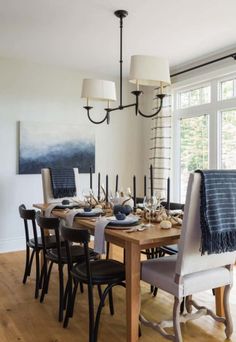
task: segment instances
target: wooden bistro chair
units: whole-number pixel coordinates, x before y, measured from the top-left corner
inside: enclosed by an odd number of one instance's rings
[[[201,176],[198,172],[190,175],[188,186],[184,216],[182,231],[179,246],[178,254],[142,262],[141,273],[142,280],[167,292],[174,296],[173,321],[163,321],[159,323],[149,322],[140,314],[140,319],[143,324],[156,330],[162,335],[168,339],[177,342],[182,342],[182,336],[180,327],[180,323],[184,323],[189,320],[195,319],[203,315],[209,315],[214,319],[225,324],[226,327],[225,332],[228,339],[231,335],[233,330],[231,317],[229,309],[229,293],[233,281],[232,268],[235,261],[235,252],[230,252],[218,254],[201,254],[200,250],[201,242],[200,209],[200,194]],[[192,295],[198,292],[216,288],[225,286],[224,297],[224,302],[225,318],[216,316],[212,311],[204,307],[200,307],[192,299]],[[186,304],[187,314],[180,315],[180,304],[183,298],[186,298]],[[168,334],[164,328],[172,326],[174,329],[174,335]],[[198,310],[192,314],[192,307]]]
[[[19,207],[19,213],[24,222],[25,233],[26,251],[26,256],[25,269],[23,279],[23,283],[25,284],[29,275],[30,277],[32,265],[34,257],[35,255],[36,269],[36,273],[35,294],[35,298],[38,298],[39,292],[41,288],[42,280],[42,274],[40,268],[40,259],[39,254],[41,250],[42,252],[43,247],[43,243],[40,235],[39,237],[37,232],[36,217],[36,211],[32,209],[26,209],[25,205],[21,204]],[[55,236],[48,236],[45,242],[47,248],[52,248],[56,247],[56,243]]]
[[[53,264],[57,264],[58,268],[59,282],[59,316],[58,320],[63,322],[63,313],[65,306],[66,298],[67,300],[68,287],[65,288],[64,284],[64,280],[63,269],[64,265],[68,263],[67,253],[63,239],[61,238],[60,229],[60,221],[58,218],[50,217],[50,218],[41,216],[39,211],[36,215],[37,222],[41,230],[42,239],[43,247],[44,260],[48,260],[44,264],[43,272],[44,274],[44,279],[40,302],[44,301],[45,293],[47,295],[51,271]],[[84,250],[81,246],[75,245],[70,245],[71,261],[73,263],[78,263],[84,261],[85,257]],[[47,233],[49,229],[55,236],[56,240],[56,244],[55,248],[48,249],[46,242],[47,240]],[[91,249],[89,249],[88,253],[90,258],[95,258],[100,256]]]
[[[102,309],[104,305],[107,294],[109,298],[110,312],[113,316],[114,312],[112,294],[112,288],[117,285],[125,287],[125,265],[115,260],[108,259],[92,260],[89,257],[88,243],[90,239],[89,232],[86,230],[62,226],[61,231],[66,244],[67,251],[69,259],[71,260],[71,254],[70,243],[75,242],[80,243],[83,247],[85,258],[84,263],[80,263],[73,265],[70,261],[70,265],[68,278],[74,281],[75,285],[79,282],[86,284],[88,288],[89,319],[89,342],[96,342],[98,333],[99,322]],[[72,285],[72,281],[70,283],[69,298],[67,302],[67,308],[64,326],[67,326],[69,318],[73,309],[75,298],[75,294],[71,287]],[[93,287],[104,285],[106,286],[100,297],[100,301],[95,318],[94,310]]]

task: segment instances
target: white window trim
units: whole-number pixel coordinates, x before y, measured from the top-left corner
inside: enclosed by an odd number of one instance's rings
[[[219,82],[229,79],[236,78],[236,66],[231,66],[222,69],[191,78],[172,84],[173,100],[173,114],[172,118],[173,122],[172,126],[173,130],[172,149],[173,153],[172,160],[172,195],[173,201],[180,202],[180,188],[181,184],[180,179],[180,119],[194,117],[206,114],[209,114],[209,169],[220,168],[220,154],[221,144],[220,140],[221,112],[225,110],[236,109],[236,97],[224,100],[220,100],[219,95]],[[190,90],[191,89],[205,86],[211,84],[211,103],[183,108],[178,108],[178,93]]]

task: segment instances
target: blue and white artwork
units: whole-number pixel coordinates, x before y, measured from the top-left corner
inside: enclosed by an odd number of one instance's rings
[[[88,173],[91,166],[94,172],[95,170],[95,133],[91,126],[87,126],[74,124],[43,122],[20,122],[20,141],[19,164],[19,174],[37,174],[41,173],[41,169],[47,167],[56,167],[60,168],[71,167],[78,167],[80,173]]]

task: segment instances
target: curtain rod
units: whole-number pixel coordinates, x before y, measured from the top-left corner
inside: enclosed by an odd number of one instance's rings
[[[190,71],[193,71],[194,70],[214,63],[231,57],[236,61],[236,52],[234,53],[232,53],[228,55],[215,59],[208,62],[204,63],[198,65],[184,70],[173,74],[171,75],[170,76],[170,77],[174,77]]]

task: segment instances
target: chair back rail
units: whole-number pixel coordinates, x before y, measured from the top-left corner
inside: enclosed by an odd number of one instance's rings
[[[20,216],[24,221],[25,235],[26,239],[26,243],[29,243],[30,237],[30,233],[29,222],[31,222],[33,235],[35,246],[35,248],[38,248],[38,239],[36,223],[35,221],[36,217],[36,211],[33,209],[26,209],[25,205],[23,204],[22,203],[19,207],[19,212]]]
[[[44,254],[46,254],[47,247],[46,242],[45,235],[46,237],[45,231],[47,231],[49,230],[53,232],[53,235],[55,235],[56,241],[56,247],[58,255],[58,260],[60,264],[62,262],[61,251],[61,246],[60,227],[60,220],[57,218],[50,217],[50,218],[42,216],[41,217],[41,213],[39,211],[36,213],[36,217],[37,223],[39,226],[41,230],[42,243],[43,243],[44,250]]]
[[[90,240],[90,235],[88,231],[88,230],[81,229],[64,226],[61,227],[61,232],[62,236],[65,241],[66,245],[67,255],[69,260],[69,264],[70,270],[72,267],[72,262],[70,250],[70,243],[80,243],[83,245],[84,249],[85,260],[89,286],[92,286],[92,279],[90,263],[89,247],[88,244]]]

